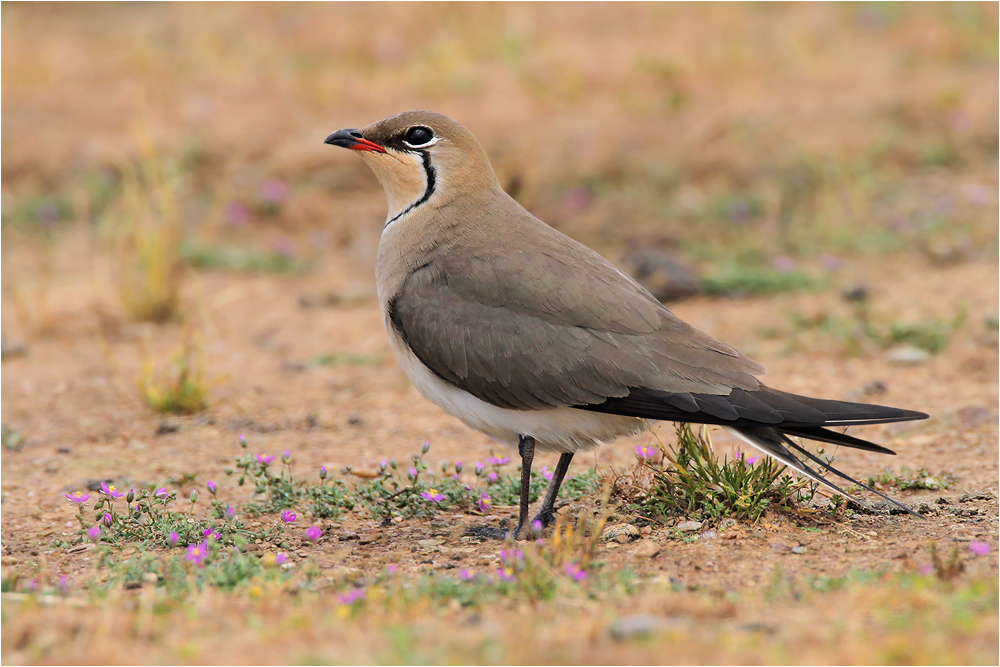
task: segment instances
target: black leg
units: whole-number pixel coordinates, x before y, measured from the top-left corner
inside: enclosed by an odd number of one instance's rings
[[[522,463],[520,491],[520,503],[518,524],[512,533],[513,539],[521,539],[527,521],[529,506],[529,496],[530,474],[535,448],[535,442],[532,437],[522,435],[519,440],[518,448]]]
[[[532,521],[532,525],[539,521],[541,522],[543,528],[548,526],[554,519],[554,506],[558,493],[560,487],[568,470],[568,468],[573,457],[573,453],[563,453],[560,457],[544,498],[541,508],[539,512]]]

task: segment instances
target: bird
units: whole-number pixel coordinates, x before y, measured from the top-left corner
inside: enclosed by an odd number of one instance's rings
[[[379,305],[391,347],[404,373],[421,394],[461,422],[503,444],[517,448],[521,461],[519,517],[516,527],[502,536],[524,539],[553,522],[557,494],[575,453],[645,430],[653,419],[724,427],[741,440],[801,474],[863,505],[806,462],[866,489],[918,517],[910,508],[855,480],[804,448],[795,438],[894,455],[893,451],[833,428],[925,419],[929,415],[913,410],[796,395],[763,385],[764,366],[681,320],[638,283],[598,253],[541,221],[502,189],[484,148],[467,128],[441,113],[417,109],[393,115],[358,129],[342,129],[327,136],[325,144],[353,150],[367,163],[384,189],[388,210],[377,251],[375,272]],[[536,449],[561,454],[537,515],[528,522],[530,472]]]

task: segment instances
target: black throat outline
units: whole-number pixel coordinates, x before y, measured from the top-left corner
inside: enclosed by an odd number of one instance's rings
[[[419,151],[422,161],[423,168],[425,173],[426,187],[421,197],[394,216],[385,223],[385,227],[424,203],[433,195],[436,185],[436,173],[431,161],[430,154],[426,151]]]

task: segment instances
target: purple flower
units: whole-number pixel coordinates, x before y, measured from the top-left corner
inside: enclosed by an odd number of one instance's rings
[[[455,463],[455,468],[456,474],[461,474],[461,473],[463,469],[463,464],[460,460]]]
[[[466,581],[473,580],[474,576],[468,568],[462,568],[460,575],[461,579]]]
[[[284,522],[289,523],[294,523],[297,519],[297,515],[293,512],[289,510],[285,510],[287,511],[282,512],[281,517]]]
[[[501,581],[508,582],[512,582],[516,579],[513,568],[508,567],[506,568],[498,568],[496,572],[498,577]]]
[[[250,216],[249,212],[245,206],[238,202],[230,202],[225,209],[225,218],[232,225],[240,227],[244,227],[248,224]]]
[[[524,555],[522,550],[508,551],[505,549],[500,551],[500,557],[503,562],[512,564],[516,564],[523,561]]]
[[[485,472],[485,465],[480,462],[475,464],[475,471],[474,471],[476,476],[482,476]]]
[[[366,593],[365,589],[357,588],[338,597],[338,603],[342,605],[351,605],[356,602],[364,599]]]
[[[439,504],[446,497],[432,488],[429,491],[421,492],[420,495],[427,500],[432,501]]]
[[[112,514],[105,512],[102,517],[102,523],[107,527],[111,527],[113,520]]]
[[[494,456],[488,459],[488,463],[495,466],[499,466],[504,465],[509,463],[510,461],[509,457],[500,457]]]
[[[291,452],[288,450],[284,450],[284,451],[282,455],[282,461],[286,463],[290,460],[291,456]]]
[[[532,531],[536,534],[540,534],[543,532],[544,528],[543,522],[540,520],[534,520],[532,523]]]
[[[322,530],[317,526],[313,526],[306,530],[306,537],[310,542],[315,542],[321,538],[322,534]]]
[[[544,480],[552,480],[554,473],[550,470],[548,466],[543,466],[541,474]]]
[[[752,466],[757,462],[759,461],[759,457],[757,456],[747,456],[745,459],[747,465]]]
[[[565,568],[565,574],[577,582],[582,582],[588,577],[588,573],[582,569],[580,565],[576,563],[570,563]]]
[[[641,460],[651,460],[656,456],[658,452],[657,448],[651,446],[637,445],[636,452],[636,456]]]
[[[203,530],[203,535],[206,539],[206,544],[208,539],[216,541],[220,540],[220,536],[213,528],[207,528]]]
[[[235,519],[236,515],[236,511],[235,507],[228,506],[224,513],[224,517],[226,521],[231,521]]]
[[[99,524],[96,524],[87,531],[87,535],[90,540],[96,543],[101,540],[101,530]]]
[[[177,532],[171,532],[167,539],[168,545],[171,547],[176,546],[179,541],[180,537]]]
[[[80,491],[76,491],[71,494],[65,494],[65,496],[69,501],[77,503],[83,503],[90,499],[90,495],[84,494]]]
[[[272,463],[275,459],[274,455],[263,455],[259,453],[256,456],[256,460],[263,465],[268,465]]]
[[[259,196],[265,201],[272,204],[279,204],[283,202],[287,199],[289,192],[289,187],[285,182],[277,180],[267,180],[260,184],[258,191]]]
[[[831,254],[824,254],[819,257],[820,264],[829,272],[834,273],[842,269],[843,263],[841,259]]]
[[[498,480],[498,475],[496,472],[492,472],[487,475],[488,484],[489,483],[496,483]]]
[[[989,543],[978,541],[972,541],[969,546],[972,552],[977,555],[988,555],[991,551],[991,546]]]
[[[275,563],[280,566],[286,564],[288,557],[286,553],[278,552],[275,556]]]
[[[415,480],[419,474],[416,468],[412,467],[408,469],[408,475],[411,480]]]
[[[107,485],[106,483],[102,482],[101,485],[101,492],[110,497],[115,498],[120,498],[125,496],[126,494],[117,490],[116,487]]]
[[[777,256],[772,259],[772,266],[776,272],[783,274],[788,274],[793,272],[796,268],[796,264],[794,260],[786,256]]]
[[[206,486],[210,493],[214,495],[216,494],[217,490],[217,486],[215,482],[210,480],[209,480],[206,485]]]
[[[208,556],[209,552],[209,546],[207,539],[198,545],[189,545],[187,551],[186,560],[194,563],[199,567],[203,566],[205,560]]]
[[[325,480],[328,474],[327,468],[326,466],[322,466],[319,472],[319,476],[321,480]]]
[[[484,491],[482,491],[477,503],[480,512],[485,513],[489,512],[491,508],[492,497]]]
[[[154,493],[155,497],[165,500],[169,495],[169,491],[165,488],[161,487],[156,489]]]

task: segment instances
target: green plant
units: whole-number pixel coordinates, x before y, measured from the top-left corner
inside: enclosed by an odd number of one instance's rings
[[[798,270],[780,271],[773,269],[730,263],[703,278],[702,285],[707,294],[722,296],[740,296],[809,290],[815,290],[825,286],[826,282]]]
[[[205,376],[205,361],[204,344],[201,334],[196,331],[188,331],[174,357],[171,369],[164,372],[157,372],[154,359],[148,354],[143,363],[138,382],[138,387],[143,400],[155,411],[161,413],[188,414],[202,411],[208,407],[208,385]]]
[[[726,517],[741,518],[756,522],[770,507],[792,508],[797,501],[811,498],[816,488],[805,480],[795,480],[785,473],[785,466],[773,460],[740,453],[732,460],[716,458],[706,429],[695,433],[689,424],[677,424],[677,442],[661,455],[655,447],[640,447],[638,452],[639,462],[631,473],[619,476],[613,480],[617,496],[626,502],[631,511],[641,518],[658,522],[673,517],[691,517],[714,522]]]
[[[119,294],[128,316],[136,321],[163,322],[179,318],[180,294],[184,277],[182,253],[183,227],[178,200],[179,183],[177,174],[171,172],[147,142],[142,148],[142,157],[137,164],[126,163],[121,167],[122,178],[120,191],[115,205],[108,208],[104,215],[105,227],[113,236],[117,269],[115,277]]]

